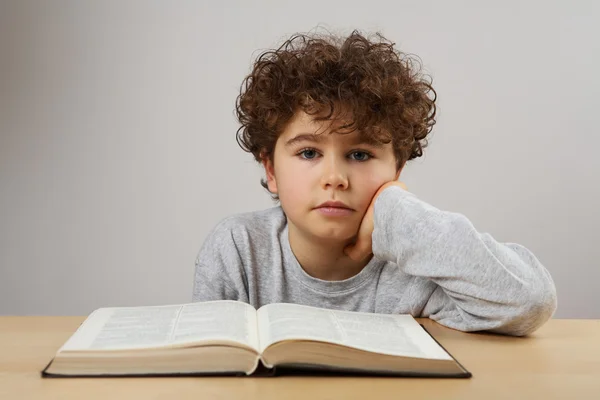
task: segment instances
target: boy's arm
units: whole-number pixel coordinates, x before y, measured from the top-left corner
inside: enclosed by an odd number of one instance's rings
[[[383,191],[376,199],[374,209],[373,253],[376,257],[396,263],[407,274],[431,279],[439,286],[433,293],[424,308],[422,315],[449,327],[465,331],[489,330],[493,332],[515,335],[525,335],[534,331],[551,317],[556,308],[556,289],[548,272],[531,252],[518,244],[497,242],[489,234],[477,232],[470,221],[461,214],[442,211],[420,200],[412,194],[396,186],[391,186]]]
[[[244,284],[245,280],[242,262],[232,234],[232,228],[228,220],[224,220],[211,231],[204,242],[195,262],[195,270],[192,301],[195,302],[217,300],[236,300],[248,302],[247,290]]]

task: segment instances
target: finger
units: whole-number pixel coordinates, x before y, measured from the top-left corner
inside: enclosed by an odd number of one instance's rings
[[[347,247],[346,255],[350,258],[355,261],[360,261],[367,257],[371,252],[371,250],[368,245],[363,245],[357,244],[359,245],[354,245],[348,248]]]
[[[356,261],[357,257],[359,257],[359,249],[354,245],[353,245],[344,249],[345,254],[350,258],[355,261]]]

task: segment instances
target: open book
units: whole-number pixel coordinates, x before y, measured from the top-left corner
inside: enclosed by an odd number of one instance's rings
[[[251,375],[261,371],[265,376],[277,372],[334,371],[391,375],[469,377],[470,373],[439,345],[412,316],[337,311],[292,304],[269,304],[257,310],[245,303],[234,301],[213,301],[178,305],[142,307],[102,308],[94,311],[60,349],[42,373],[44,377],[52,376],[175,375],[228,374]]]

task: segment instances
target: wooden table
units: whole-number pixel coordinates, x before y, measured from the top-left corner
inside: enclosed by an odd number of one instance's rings
[[[418,320],[474,375],[472,379],[391,378],[353,377],[289,377],[267,378],[203,377],[169,378],[104,378],[42,379],[39,373],[82,321],[83,317],[8,317],[0,317],[0,399],[170,399],[300,399],[336,398],[351,399],[397,398],[514,399],[577,398],[600,399],[600,320],[552,320],[529,338],[517,338],[486,334],[468,334],[449,329],[427,319]]]

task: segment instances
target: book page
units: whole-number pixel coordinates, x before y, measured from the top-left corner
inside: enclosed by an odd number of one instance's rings
[[[234,301],[215,301],[179,305],[139,307],[105,308],[99,309],[92,313],[60,350],[114,350],[159,347],[213,340],[221,340],[238,342],[253,348],[258,348],[256,313],[253,307],[245,303]]]
[[[257,350],[259,348],[256,311],[251,305],[237,301],[214,301],[193,303],[184,305],[180,313],[178,322],[174,328],[171,340],[175,343],[204,340],[213,340],[226,339],[242,343]]]
[[[271,304],[260,308],[258,312],[261,352],[268,346],[274,343],[285,340],[313,340],[335,343],[364,350],[386,354],[399,355],[422,358],[451,359],[450,355],[437,344],[412,316],[408,315],[379,314],[331,310],[292,304]]]

